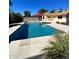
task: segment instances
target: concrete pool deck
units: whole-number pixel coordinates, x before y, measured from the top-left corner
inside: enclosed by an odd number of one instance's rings
[[[21,24],[16,26],[12,27],[9,28],[9,35],[11,35],[13,32],[16,31],[21,25],[24,24],[24,22],[18,23],[17,24]],[[15,24],[16,24],[16,23]]]
[[[11,59],[21,59],[28,58],[33,56],[37,56],[38,55],[43,54],[41,50],[42,49],[47,46],[49,46],[48,41],[52,39],[52,36],[44,36],[46,37],[41,37],[28,39],[20,40],[16,41],[12,41],[10,44],[9,48],[10,50],[9,49],[10,55],[9,54],[10,58]]]
[[[67,33],[69,32],[69,26],[68,25],[58,24],[54,22],[50,23],[52,24],[47,24],[50,26],[63,31]]]
[[[30,57],[37,56],[37,55],[43,54],[43,52],[40,50],[42,49],[45,47],[49,46],[48,41],[50,41],[51,39],[54,40],[54,38],[53,35],[50,36],[43,36],[43,37],[31,38],[31,39],[22,39],[22,40],[13,41],[9,44],[9,59],[26,59]],[[68,33],[69,29],[68,29],[69,27],[65,25],[62,25],[62,24],[56,24],[56,23],[46,24],[53,27]],[[12,30],[10,31],[10,35],[12,33],[12,31],[14,32],[15,30],[17,30],[20,26],[16,26],[15,28],[11,28],[10,30]],[[14,31],[13,30],[14,30]]]

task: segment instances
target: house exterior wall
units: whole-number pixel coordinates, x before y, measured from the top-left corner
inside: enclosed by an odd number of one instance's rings
[[[67,19],[66,24],[69,25],[69,14],[67,14],[66,19],[66,21]]]
[[[66,16],[62,16],[62,19],[58,19],[58,17],[57,15],[54,19],[53,17],[53,21],[56,22],[63,23],[61,22],[66,23]]]
[[[42,21],[48,21],[48,18],[46,16],[42,16]]]
[[[42,18],[43,21],[50,21],[57,22],[62,23],[60,22],[66,23],[66,16],[62,16],[62,19],[58,19],[58,16],[53,16],[55,17],[51,16],[49,19],[47,16],[44,16],[44,19]]]

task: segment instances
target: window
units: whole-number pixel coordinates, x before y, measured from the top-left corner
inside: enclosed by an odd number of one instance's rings
[[[58,19],[62,19],[62,16],[58,16]]]

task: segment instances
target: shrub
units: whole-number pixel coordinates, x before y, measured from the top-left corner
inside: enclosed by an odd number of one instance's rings
[[[69,59],[69,38],[68,34],[60,35],[59,34],[55,36],[56,41],[54,42],[55,41],[50,41],[50,43],[51,47],[47,47],[43,49],[44,54],[45,58],[46,59]]]

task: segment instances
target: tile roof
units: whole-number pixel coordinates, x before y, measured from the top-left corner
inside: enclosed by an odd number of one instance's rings
[[[68,11],[62,11],[64,12],[60,12],[50,13],[43,14],[43,15],[50,16],[59,16],[66,15],[70,12]]]
[[[44,14],[37,14],[34,16],[42,16]]]

